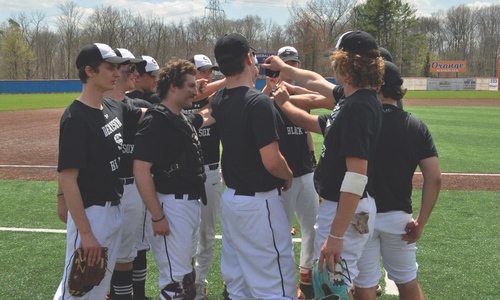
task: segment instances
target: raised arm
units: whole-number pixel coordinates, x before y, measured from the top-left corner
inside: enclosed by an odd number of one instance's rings
[[[272,70],[286,73],[296,81],[300,86],[313,91],[317,92],[322,95],[326,97],[330,97],[335,86],[334,84],[328,81],[323,77],[319,74],[311,71],[293,67],[285,63],[277,56],[269,56],[261,66]]]
[[[206,98],[213,94],[215,92],[225,87],[227,82],[226,82],[226,78],[208,83],[207,84],[206,82],[203,88],[199,88],[198,93],[195,97],[193,101],[195,102]]]
[[[277,91],[274,96],[274,100],[291,121],[302,128],[309,131],[317,133],[322,134],[319,124],[317,115],[312,115],[304,110],[297,107],[288,101],[289,97],[290,97],[285,87],[281,86]]]

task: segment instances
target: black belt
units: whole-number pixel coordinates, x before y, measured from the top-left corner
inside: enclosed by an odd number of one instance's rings
[[[132,178],[120,178],[120,183],[121,181],[122,185],[126,185],[133,184],[135,180],[134,177],[130,177]]]
[[[217,170],[219,167],[219,163],[215,163],[213,164],[209,164],[208,166],[210,171],[211,170]]]
[[[188,195],[188,199],[186,200],[198,200],[200,198],[198,194],[194,193],[188,193],[190,194],[186,194]],[[176,193],[175,195],[174,193],[175,199],[184,199],[184,195],[186,195],[181,193]]]
[[[247,196],[253,196],[251,197],[255,196],[256,192],[252,192],[236,190],[235,191],[234,195]],[[280,194],[281,196],[281,189],[277,188],[279,196]]]
[[[106,206],[109,202],[110,206],[117,206],[121,203],[119,199],[118,200],[108,201],[107,201],[103,203],[98,203],[94,205],[102,206],[104,206],[102,207]]]

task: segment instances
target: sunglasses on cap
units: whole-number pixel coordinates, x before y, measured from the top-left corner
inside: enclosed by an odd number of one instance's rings
[[[294,51],[290,50],[286,49],[288,50],[286,50],[278,56],[281,57],[290,57],[288,56],[298,57],[298,53]]]
[[[122,70],[123,73],[127,73],[131,74],[135,72],[136,70],[137,72],[137,66],[135,64],[131,64],[126,70]]]

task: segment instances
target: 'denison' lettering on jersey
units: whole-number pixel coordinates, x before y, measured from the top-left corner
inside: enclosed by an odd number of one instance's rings
[[[122,125],[122,124],[118,118],[116,117],[113,119],[108,123],[102,127],[105,137],[109,136],[111,134],[115,131],[119,129]]]

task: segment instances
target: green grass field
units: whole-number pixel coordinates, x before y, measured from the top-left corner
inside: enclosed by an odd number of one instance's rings
[[[419,279],[428,300],[478,299],[491,300],[498,299],[500,292],[500,257],[499,253],[500,237],[495,230],[500,224],[496,214],[500,209],[500,192],[447,191],[443,190],[422,238],[418,243]],[[439,152],[442,172],[489,172],[500,173],[500,134],[500,107],[431,107],[409,106],[404,108],[426,122],[432,132]],[[0,255],[3,259],[0,265],[1,273],[0,288],[2,299],[51,299],[62,276],[65,248],[65,235],[60,233],[24,232],[0,231]],[[64,229],[64,224],[56,217],[56,182],[44,182],[0,180],[0,227]],[[74,94],[55,94],[51,95],[0,95],[0,110],[36,109],[46,107],[65,107],[78,95]],[[209,300],[222,299],[222,281],[219,268],[221,243],[219,239],[216,244],[216,255],[209,277]],[[158,296],[157,281],[158,274],[150,252],[148,252],[148,265],[147,294],[154,299]],[[417,189],[414,193],[414,213],[418,212],[421,191]],[[321,149],[322,137],[316,134],[315,139],[316,154]],[[381,300],[396,300],[398,296],[382,295]],[[300,245],[296,244],[295,254],[298,259]],[[300,237],[300,228],[295,224],[298,231],[296,237]],[[216,234],[222,233],[219,226]],[[479,98],[471,94],[470,98]]]
[[[61,93],[59,94],[0,94],[0,111],[20,110],[31,109],[50,108],[65,107],[71,103],[80,93]],[[408,91],[404,98],[409,99],[450,99],[454,98],[465,99],[500,99],[500,92],[496,91]]]
[[[418,243],[419,279],[428,299],[450,300],[459,299],[498,299],[498,285],[500,257],[498,250],[500,238],[494,230],[499,224],[497,214],[499,207],[498,199],[499,193],[493,192],[442,191],[438,202],[422,238]],[[0,252],[2,273],[0,283],[3,299],[49,299],[55,291],[62,275],[65,247],[65,235],[60,233],[18,232],[0,231]],[[64,225],[56,216],[56,182],[0,181],[0,227],[14,227],[64,229]],[[209,300],[221,299],[222,283],[219,268],[221,242],[217,239],[216,254],[209,277]],[[147,285],[148,295],[154,297],[158,296],[157,285],[158,274],[150,252],[148,252],[149,266]],[[395,296],[385,295],[378,299],[387,300],[399,299]],[[420,190],[414,192],[414,199],[420,199]],[[297,260],[300,245],[295,243]],[[415,212],[418,211],[419,201],[415,200]],[[219,226],[217,234],[221,233]],[[296,237],[301,237],[299,231]]]

